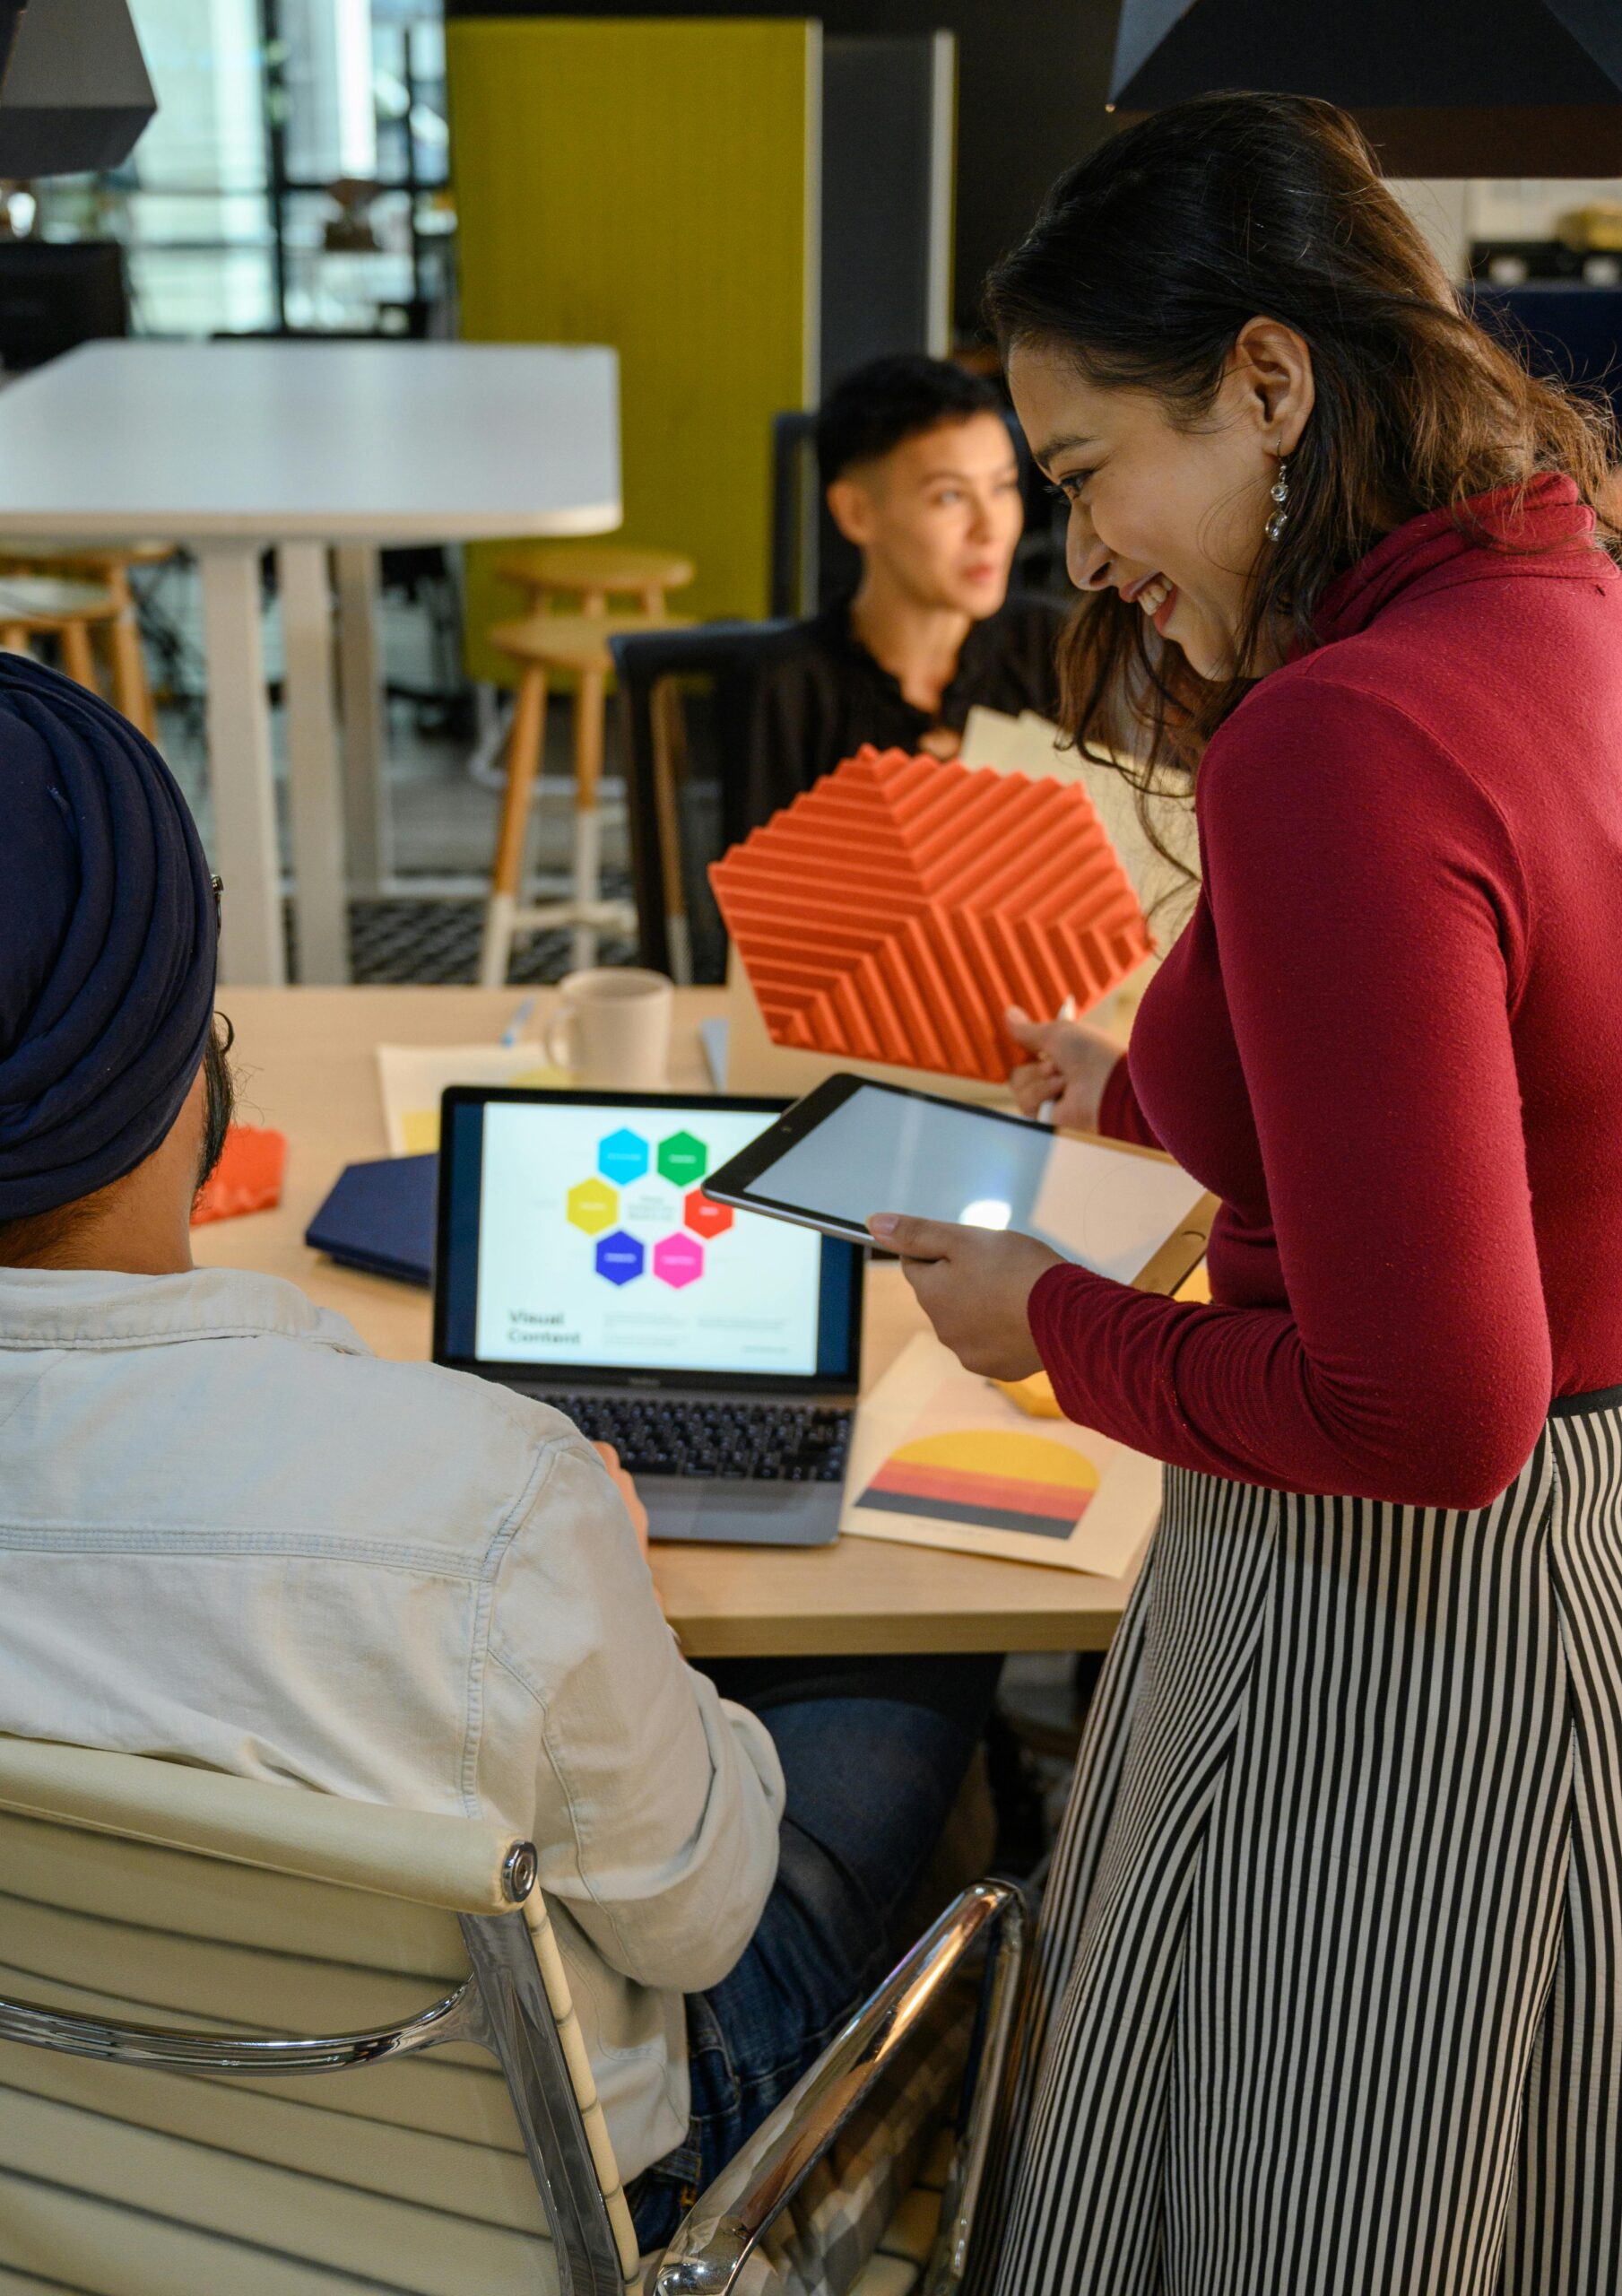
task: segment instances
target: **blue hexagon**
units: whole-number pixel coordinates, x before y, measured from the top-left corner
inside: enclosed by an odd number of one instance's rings
[[[602,1175],[621,1186],[645,1177],[649,1166],[649,1149],[646,1142],[630,1129],[622,1127],[604,1138],[599,1147],[598,1164]]]
[[[639,1277],[645,1270],[645,1248],[641,1242],[622,1231],[617,1231],[601,1239],[595,1248],[595,1265],[598,1274],[617,1285],[623,1285]]]

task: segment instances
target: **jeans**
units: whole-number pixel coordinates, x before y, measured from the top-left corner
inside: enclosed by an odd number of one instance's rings
[[[686,1999],[691,2113],[685,2143],[636,2179],[629,2196],[642,2251],[663,2248],[694,2200],[799,2079],[910,1942],[895,1926],[938,1841],[991,1709],[1002,1661],[999,1657],[924,1657],[714,1662],[706,1668],[724,1694],[757,1711],[773,1736],[787,1784],[776,1879],[750,1943],[721,1984]]]

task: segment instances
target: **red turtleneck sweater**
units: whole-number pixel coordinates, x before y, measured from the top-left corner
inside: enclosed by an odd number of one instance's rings
[[[1512,1481],[1532,1448],[1552,1398],[1622,1382],[1622,585],[1567,480],[1538,482],[1512,537],[1539,552],[1514,556],[1474,544],[1439,512],[1397,529],[1329,591],[1318,620],[1323,644],[1262,680],[1208,746],[1196,788],[1203,888],[1195,915],[1144,996],[1129,1055],[1108,1081],[1102,1128],[1165,1147],[1223,1201],[1209,1251],[1211,1305],[1167,1301],[1070,1266],[1044,1274],[1032,1295],[1032,1331],[1066,1413],[1163,1460],[1270,1487],[1448,1507],[1483,1505]],[[1505,500],[1487,496],[1474,509],[1504,529]]]

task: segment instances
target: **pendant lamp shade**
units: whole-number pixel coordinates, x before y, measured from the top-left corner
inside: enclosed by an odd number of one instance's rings
[[[25,9],[4,0],[0,13],[0,178],[30,178],[113,169],[124,161],[158,107],[126,0],[36,0]]]
[[[1301,5],[1301,0],[1122,0],[1111,80],[1111,106],[1120,115],[1141,115],[1210,90],[1254,88],[1321,96],[1354,113],[1376,146],[1388,172],[1415,175],[1609,175],[1622,173],[1622,0],[1357,0],[1355,6]]]

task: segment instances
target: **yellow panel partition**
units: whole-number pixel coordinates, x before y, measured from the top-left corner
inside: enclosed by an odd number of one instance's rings
[[[672,546],[693,556],[699,577],[675,602],[685,613],[760,615],[768,601],[770,416],[808,403],[816,369],[820,26],[802,20],[505,18],[457,18],[447,26],[453,169],[460,225],[462,332],[468,340],[609,343],[620,353],[624,542]],[[499,545],[469,552],[469,668],[480,678],[507,674],[481,636],[519,601],[490,571]]]

